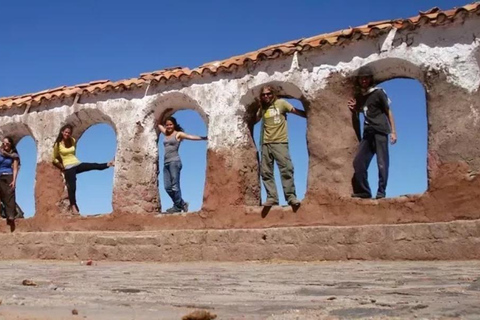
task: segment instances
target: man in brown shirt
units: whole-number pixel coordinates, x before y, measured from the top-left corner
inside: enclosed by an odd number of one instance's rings
[[[278,196],[274,176],[274,161],[276,161],[280,171],[284,196],[290,206],[297,207],[301,204],[296,195],[293,173],[294,169],[289,153],[288,144],[288,135],[286,113],[289,112],[305,118],[306,115],[304,111],[296,109],[289,103],[282,99],[278,99],[273,88],[269,86],[264,86],[260,92],[260,96],[261,106],[257,113],[257,120],[262,119],[261,144],[262,148],[261,163],[261,174],[267,195],[267,199],[263,206],[268,206],[279,205]]]

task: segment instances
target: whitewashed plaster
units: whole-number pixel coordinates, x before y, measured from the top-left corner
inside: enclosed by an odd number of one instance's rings
[[[148,89],[140,88],[136,97],[119,98],[110,93],[99,94],[97,103],[82,103],[83,97],[74,105],[65,105],[49,108],[48,105],[39,112],[32,110],[24,115],[0,116],[0,130],[6,133],[9,123],[23,123],[27,126],[18,130],[17,136],[29,134],[28,128],[37,142],[38,161],[50,161],[51,147],[60,127],[77,112],[82,111],[80,121],[84,130],[95,123],[106,122],[111,124],[117,133],[118,153],[122,153],[135,136],[142,135],[141,142],[146,154],[157,153],[155,121],[168,109],[175,111],[187,108],[198,111],[208,126],[208,148],[215,151],[227,150],[248,143],[247,126],[244,119],[247,106],[253,102],[261,85],[272,83],[281,84],[284,93],[296,98],[317,99],[328,86],[332,73],[350,77],[363,65],[372,64],[377,73],[377,77],[384,80],[396,77],[411,77],[423,82],[430,71],[435,71],[444,74],[450,83],[471,93],[476,92],[480,84],[480,72],[478,61],[479,40],[475,37],[480,31],[480,18],[474,16],[462,23],[437,27],[424,26],[413,31],[395,30],[378,38],[355,41],[341,45],[316,49],[286,57],[259,62],[247,70],[241,67],[235,73],[203,76],[201,80],[185,80],[179,85],[152,84]],[[89,112],[97,109],[100,113]],[[479,115],[476,109],[473,114]]]

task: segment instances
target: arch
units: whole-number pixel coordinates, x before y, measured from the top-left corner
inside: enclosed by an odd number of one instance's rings
[[[259,166],[261,162],[261,148],[259,138],[261,129],[256,120],[256,112],[259,106],[259,98],[261,88],[268,85],[273,87],[277,91],[277,96],[290,102],[296,108],[302,107],[307,113],[309,108],[310,103],[299,87],[292,83],[279,81],[270,81],[255,86],[249,89],[247,93],[240,99],[241,104],[246,107],[245,120],[250,132],[251,146],[257,153],[256,171],[260,172]],[[309,164],[308,166],[310,152],[307,135],[308,125],[308,117],[307,123],[304,127],[304,132],[302,129],[298,130],[301,126],[292,127],[291,122],[296,120],[289,120],[288,133],[290,142],[289,147],[290,155],[295,168],[294,177],[298,199],[302,199],[308,188]],[[281,181],[278,170],[274,168],[275,174],[275,180],[279,196],[279,200],[282,204],[285,199],[281,196],[282,192]],[[295,138],[292,137],[292,130],[297,131],[293,133],[305,133],[305,143],[291,143]],[[251,183],[258,183],[263,197],[258,198],[265,198],[265,194],[264,186],[261,182],[261,177],[257,181]],[[306,174],[298,174],[305,169]]]
[[[13,138],[15,144],[17,144],[23,137],[28,136],[32,136],[36,143],[37,141],[33,132],[27,124],[20,122],[12,122],[2,125],[0,125],[0,137],[9,136]]]
[[[151,105],[149,110],[153,111],[155,120],[157,120],[162,116],[166,115],[170,115],[180,110],[184,110],[189,109],[193,110],[199,113],[208,128],[209,121],[208,116],[204,110],[200,106],[197,101],[192,98],[186,94],[179,92],[171,92],[169,93],[161,94]]]
[[[389,183],[387,189],[387,195],[399,196],[408,193],[422,193],[428,189],[428,182],[427,175],[428,161],[427,157],[429,136],[428,127],[429,99],[428,101],[427,89],[431,80],[431,70],[430,73],[411,62],[400,58],[381,58],[361,66],[348,74],[349,77],[355,77],[363,67],[369,67],[374,74],[375,84],[380,85],[390,82],[387,86],[387,94],[397,96],[393,101],[392,109],[397,126],[406,126],[399,121],[408,116],[403,113],[413,106],[409,105],[406,107],[399,106],[398,100],[404,100],[397,98],[402,96],[394,87],[392,91],[391,81],[402,79],[419,83],[424,94],[421,99],[421,102],[414,102],[423,104],[421,109],[412,110],[409,116],[416,117],[415,121],[411,119],[410,124],[418,122],[420,128],[412,128],[407,132],[420,132],[424,129],[426,130],[418,136],[424,140],[411,150],[422,149],[417,152],[426,154],[422,154],[414,155],[421,164],[421,168],[416,168],[408,171],[413,171],[417,174],[424,171],[421,175],[420,179],[413,179],[406,171],[404,175],[398,173],[395,168],[399,166],[394,163],[398,161],[401,150],[405,142],[406,128],[402,132],[398,130],[399,140],[398,145],[390,147],[390,172]],[[374,159],[369,168],[369,180],[374,182],[371,186],[372,192],[375,196],[377,175],[377,166]],[[398,186],[398,179],[403,180],[408,178],[411,182],[415,180],[416,187]],[[408,87],[407,92],[417,91],[419,89],[414,87]],[[417,119],[419,115],[423,119]],[[409,139],[410,143],[415,140]],[[423,176],[425,173],[425,180]]]
[[[67,124],[71,124],[74,128],[72,136],[74,138],[78,141],[86,130],[90,127],[96,124],[104,123],[108,124],[112,127],[117,137],[118,133],[116,126],[111,117],[107,115],[100,110],[91,108],[92,109],[83,109],[75,112],[67,117],[62,125]]]
[[[100,110],[92,108],[88,108],[77,111],[67,117],[62,125],[69,123],[73,126],[72,137],[76,139],[77,143],[77,155],[82,162],[92,162],[101,163],[110,161],[117,154],[118,142],[118,132],[115,124],[111,118]],[[79,206],[81,215],[101,214],[111,212],[113,204],[113,196],[114,174],[111,170],[105,170],[105,172],[101,171],[94,174],[85,174],[77,176],[77,202]],[[81,139],[85,133],[95,125],[107,124],[113,130],[115,137],[115,144],[113,156],[103,157],[99,157],[89,154],[88,155],[82,154],[84,150],[83,145],[85,141]],[[111,205],[102,204],[100,209],[84,206],[82,204],[88,203],[88,192],[93,190],[101,184],[107,191],[106,196],[111,200],[107,201]],[[62,206],[68,208],[68,200],[65,194],[62,200]],[[87,136],[90,145],[96,145],[98,140]],[[104,134],[108,132],[103,129],[103,133],[97,134],[101,139],[106,138]],[[107,150],[103,147],[98,149],[99,154]],[[111,181],[111,187],[110,183],[104,184],[104,181]],[[89,189],[84,186],[91,186]],[[88,148],[90,152],[93,148]],[[99,193],[93,193],[94,196]],[[111,179],[107,178],[112,175]],[[101,182],[99,185],[97,180]],[[101,212],[93,212],[99,210]]]
[[[207,135],[209,127],[209,119],[206,113],[194,99],[184,93],[176,92],[170,92],[159,96],[151,105],[150,109],[154,116],[156,124],[163,117],[173,115],[181,111],[194,111],[203,121],[205,130],[204,134],[200,132],[193,132],[188,129],[192,127],[186,122],[182,123],[182,120],[192,121],[192,117],[183,118],[182,116],[176,118],[179,122],[189,134],[200,135]],[[205,163],[203,166],[203,171],[199,174],[195,174],[195,181],[203,181],[203,188],[201,194],[194,192],[194,200],[189,208],[189,212],[197,210],[204,206],[203,200],[197,198],[203,199],[208,182],[207,179],[207,173],[209,157],[207,147],[205,145]],[[183,146],[180,150],[183,165],[181,177],[181,182],[182,196],[187,203],[191,200],[188,193],[187,185],[184,180],[193,171],[187,160],[197,155],[187,156],[183,153],[188,152]],[[163,166],[159,166],[163,163],[163,158],[157,156],[157,168],[159,180],[158,187],[158,191],[162,198],[167,200],[165,204],[171,205],[171,200],[164,191],[163,172]],[[165,212],[166,206],[161,200],[161,211]],[[157,155],[163,152],[163,147],[159,147]],[[160,135],[157,135],[157,144],[161,141]],[[201,168],[203,161],[199,160]],[[197,165],[197,170],[202,170]]]
[[[375,81],[379,83],[390,80],[396,78],[409,78],[419,80],[424,86],[427,79],[426,71],[417,65],[409,61],[403,59],[397,58],[387,57],[389,58],[381,58],[367,63],[346,74],[348,78],[356,76],[361,68],[366,67],[370,67],[373,71],[375,75]]]
[[[35,204],[34,189],[36,172],[37,156],[37,141],[31,129],[27,124],[19,122],[13,122],[0,126],[0,137],[11,136],[19,153],[21,160],[21,165],[17,181],[16,201],[24,212],[26,218],[31,217],[35,214]],[[32,145],[34,150],[32,153]]]

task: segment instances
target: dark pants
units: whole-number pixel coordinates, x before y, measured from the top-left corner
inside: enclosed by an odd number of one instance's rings
[[[15,189],[12,189],[10,186],[13,180],[13,175],[0,175],[0,199],[3,203],[5,207],[6,213],[6,217],[9,219],[15,219],[15,207],[16,206],[15,199]]]
[[[164,186],[167,193],[171,198],[175,208],[182,209],[185,203],[182,198],[180,186],[180,172],[182,168],[182,164],[181,161],[173,161],[164,164],[163,174],[164,176]]]
[[[294,169],[289,152],[288,143],[267,143],[262,145],[261,175],[267,195],[267,201],[273,201],[274,203],[278,203],[278,197],[276,185],[274,177],[274,161],[276,161],[280,172],[281,180],[285,199],[288,202],[296,200],[296,194],[294,182]]]
[[[68,192],[69,201],[71,206],[76,206],[76,175],[86,171],[97,170],[103,170],[108,168],[108,163],[82,163],[77,166],[71,168],[64,171],[64,174]],[[78,205],[77,208],[78,210]]]
[[[373,157],[376,153],[379,176],[379,182],[377,194],[377,197],[385,197],[388,177],[389,162],[388,141],[388,135],[372,131],[365,131],[357,151],[353,164],[355,173],[352,182],[354,195],[362,197],[371,197],[371,192],[368,180],[368,168]]]

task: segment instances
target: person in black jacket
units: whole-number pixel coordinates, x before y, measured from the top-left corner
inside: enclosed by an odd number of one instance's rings
[[[360,143],[353,162],[355,172],[352,181],[353,192],[352,197],[361,198],[371,198],[372,195],[368,181],[368,168],[373,157],[376,153],[379,175],[379,183],[376,198],[378,199],[385,198],[388,177],[389,163],[388,141],[390,136],[390,143],[395,144],[397,140],[394,118],[390,106],[390,102],[384,90],[378,87],[374,86],[374,81],[373,70],[369,67],[362,67],[359,71],[356,80],[359,92],[356,96],[348,101],[348,106],[352,113],[352,122],[355,132]],[[363,113],[364,117],[364,123],[363,138],[360,133],[360,120],[359,113]]]

